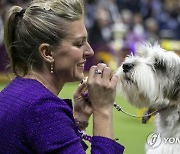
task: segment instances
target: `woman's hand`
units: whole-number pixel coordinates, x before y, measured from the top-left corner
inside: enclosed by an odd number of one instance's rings
[[[115,75],[111,75],[111,71],[110,68],[105,64],[101,63],[96,66],[92,66],[90,70],[88,80],[87,82],[89,95],[89,99],[91,100],[91,104],[93,108],[93,112],[95,111],[112,109],[115,98],[115,93],[117,81],[117,77]],[[97,72],[95,71],[99,71],[99,73]]]
[[[85,80],[83,80],[83,82],[79,84],[77,89],[74,95],[74,117],[76,121],[81,122],[80,124],[83,123],[88,123],[88,121],[91,115],[93,110],[91,104],[90,100],[88,98],[87,84]]]
[[[93,110],[93,135],[98,136],[102,136],[107,137],[113,139],[114,137],[113,132],[113,104],[115,99],[115,95],[117,80],[117,76],[113,75],[111,77],[111,71],[109,67],[108,68],[106,64],[101,63],[96,66],[92,66],[89,72],[88,80],[87,83],[89,98],[90,99]]]

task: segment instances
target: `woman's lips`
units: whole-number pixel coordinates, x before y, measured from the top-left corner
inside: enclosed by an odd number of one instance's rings
[[[85,67],[85,60],[84,62],[78,63],[77,66],[81,67]]]

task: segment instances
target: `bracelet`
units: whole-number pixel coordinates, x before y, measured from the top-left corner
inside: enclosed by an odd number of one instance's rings
[[[83,139],[90,142],[91,144],[92,140],[92,136],[91,136],[85,133],[87,132],[83,131],[82,131],[78,129],[78,131],[80,135],[81,139]]]
[[[78,127],[82,130],[86,130],[84,129],[88,126],[88,122],[84,121],[79,121],[76,119],[75,118],[75,122]]]
[[[83,139],[90,142],[91,144],[92,142],[92,136],[88,135],[85,131],[82,131],[78,129],[78,131],[80,135],[81,139]],[[115,138],[114,140],[116,143],[119,139],[120,138]]]

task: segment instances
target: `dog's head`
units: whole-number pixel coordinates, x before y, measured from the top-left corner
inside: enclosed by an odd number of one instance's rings
[[[180,104],[180,57],[173,52],[169,52],[164,50],[157,44],[153,46],[149,44],[141,44],[137,50],[135,55],[127,56],[122,64],[119,68],[116,73],[119,79],[118,87],[117,89],[123,93],[124,93],[129,102],[139,108],[144,107],[155,107],[171,105],[170,103],[177,105],[178,101]]]

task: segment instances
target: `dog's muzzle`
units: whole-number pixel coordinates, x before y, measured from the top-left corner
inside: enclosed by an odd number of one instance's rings
[[[134,66],[134,64],[130,63],[124,63],[122,67],[123,68],[123,72],[126,73],[131,70]]]

